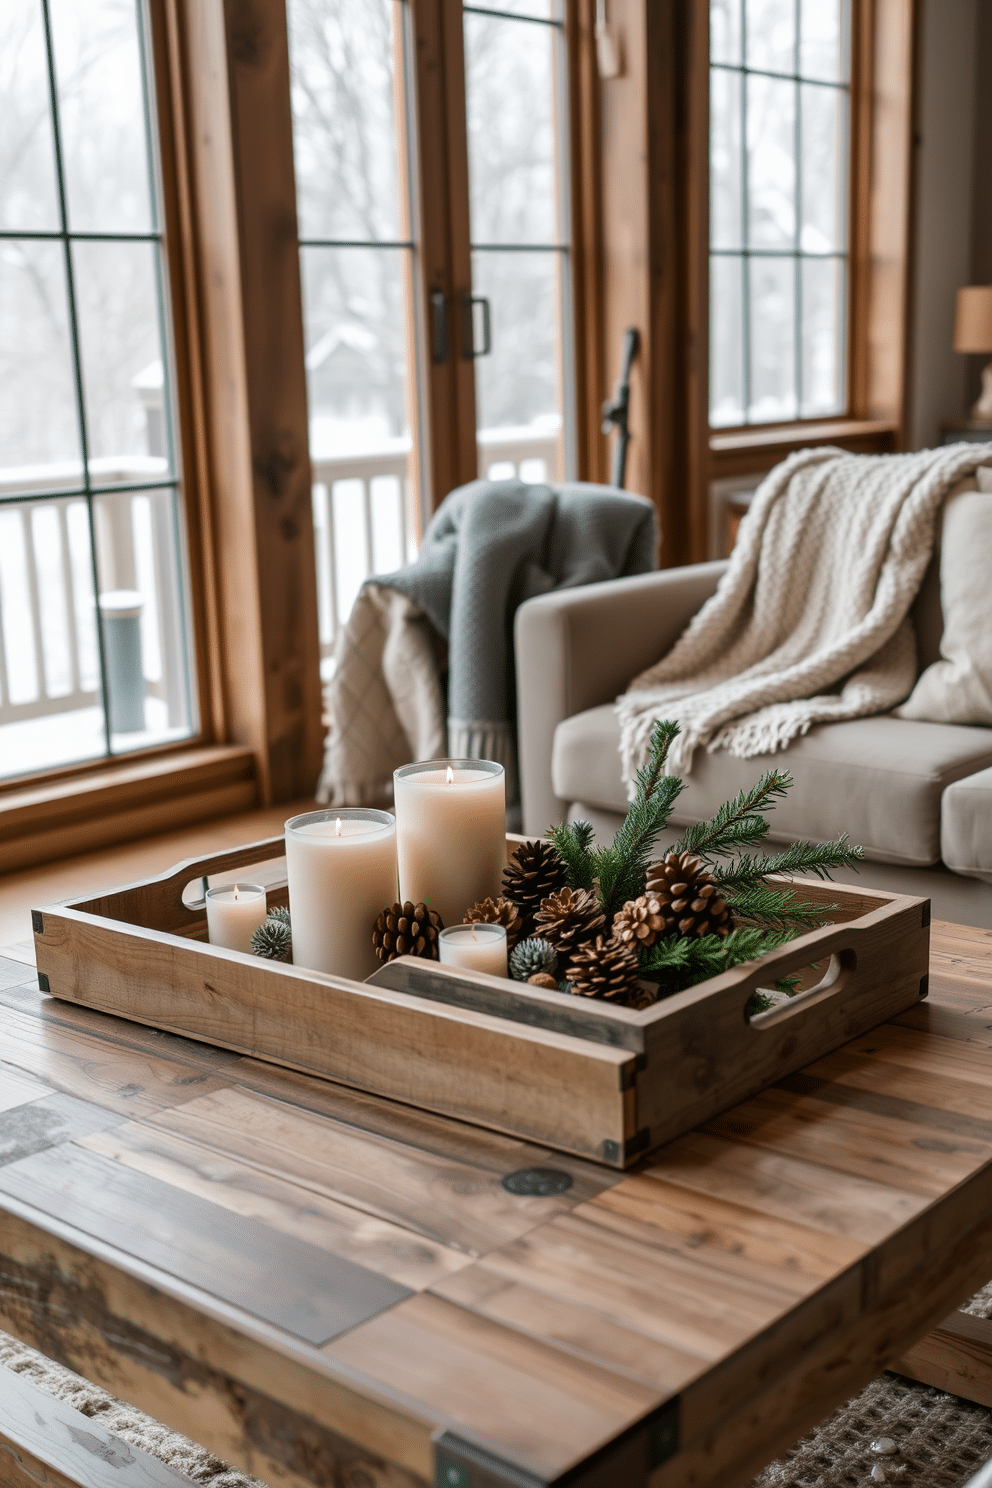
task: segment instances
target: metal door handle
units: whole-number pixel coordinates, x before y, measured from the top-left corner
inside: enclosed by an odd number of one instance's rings
[[[477,297],[467,294],[462,297],[462,354],[464,359],[471,360],[490,354],[492,347],[491,316],[489,300],[484,297]],[[475,309],[477,305],[482,307],[482,317],[483,343],[481,349],[476,347],[475,338]]]

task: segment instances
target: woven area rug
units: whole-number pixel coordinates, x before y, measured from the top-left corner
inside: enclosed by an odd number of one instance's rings
[[[873,1488],[886,1482],[904,1488],[961,1488],[992,1455],[992,1411],[892,1374],[883,1374],[758,1475],[751,1488]],[[98,1418],[102,1427],[163,1461],[195,1483],[212,1488],[264,1488],[257,1480],[221,1462],[210,1452],[12,1338],[0,1332],[0,1364],[19,1373],[85,1415]],[[992,1317],[992,1282],[962,1309],[980,1316]],[[871,1443],[887,1438],[895,1445],[895,1453],[873,1453]]]

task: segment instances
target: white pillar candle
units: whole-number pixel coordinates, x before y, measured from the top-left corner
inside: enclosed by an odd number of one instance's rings
[[[506,978],[508,973],[506,929],[502,926],[487,924],[470,924],[443,929],[439,935],[439,957],[442,964],[457,966]]]
[[[329,809],[299,815],[286,822],[287,864],[294,964],[360,981],[366,979],[378,966],[371,940],[374,923],[381,910],[395,902],[397,894],[396,833],[394,817],[385,812],[356,808]]]
[[[505,779],[501,764],[480,760],[436,760],[407,765],[394,772],[394,783],[400,899],[424,904],[439,914],[445,926],[459,926],[468,908],[485,897],[499,898],[506,858]]]
[[[251,954],[251,933],[265,922],[267,910],[266,890],[262,886],[250,884],[236,884],[208,889],[205,896],[209,940],[211,944]]]

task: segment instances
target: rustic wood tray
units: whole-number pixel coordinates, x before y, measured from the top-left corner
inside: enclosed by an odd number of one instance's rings
[[[48,994],[620,1167],[905,1010],[927,994],[930,901],[833,884],[804,883],[806,897],[837,906],[832,924],[803,935],[781,949],[639,1012],[407,957],[386,965],[364,984],[256,958],[206,944],[204,881],[261,864],[268,870],[242,876],[269,878],[269,906],[287,903],[282,836],[181,864],[158,878],[33,912],[40,987]],[[810,987],[790,1002],[748,1020],[744,1010],[753,991],[799,970]],[[511,856],[523,838],[507,838]]]

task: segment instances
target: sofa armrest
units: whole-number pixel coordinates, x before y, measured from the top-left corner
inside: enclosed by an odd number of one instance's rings
[[[564,819],[567,804],[555,797],[551,783],[551,756],[555,729],[564,718],[615,699],[635,675],[663,657],[695,613],[714,592],[726,562],[713,562],[568,589],[561,589],[529,600],[519,607],[514,621],[518,711],[518,738],[523,830],[532,835],[542,834],[549,823]]]

